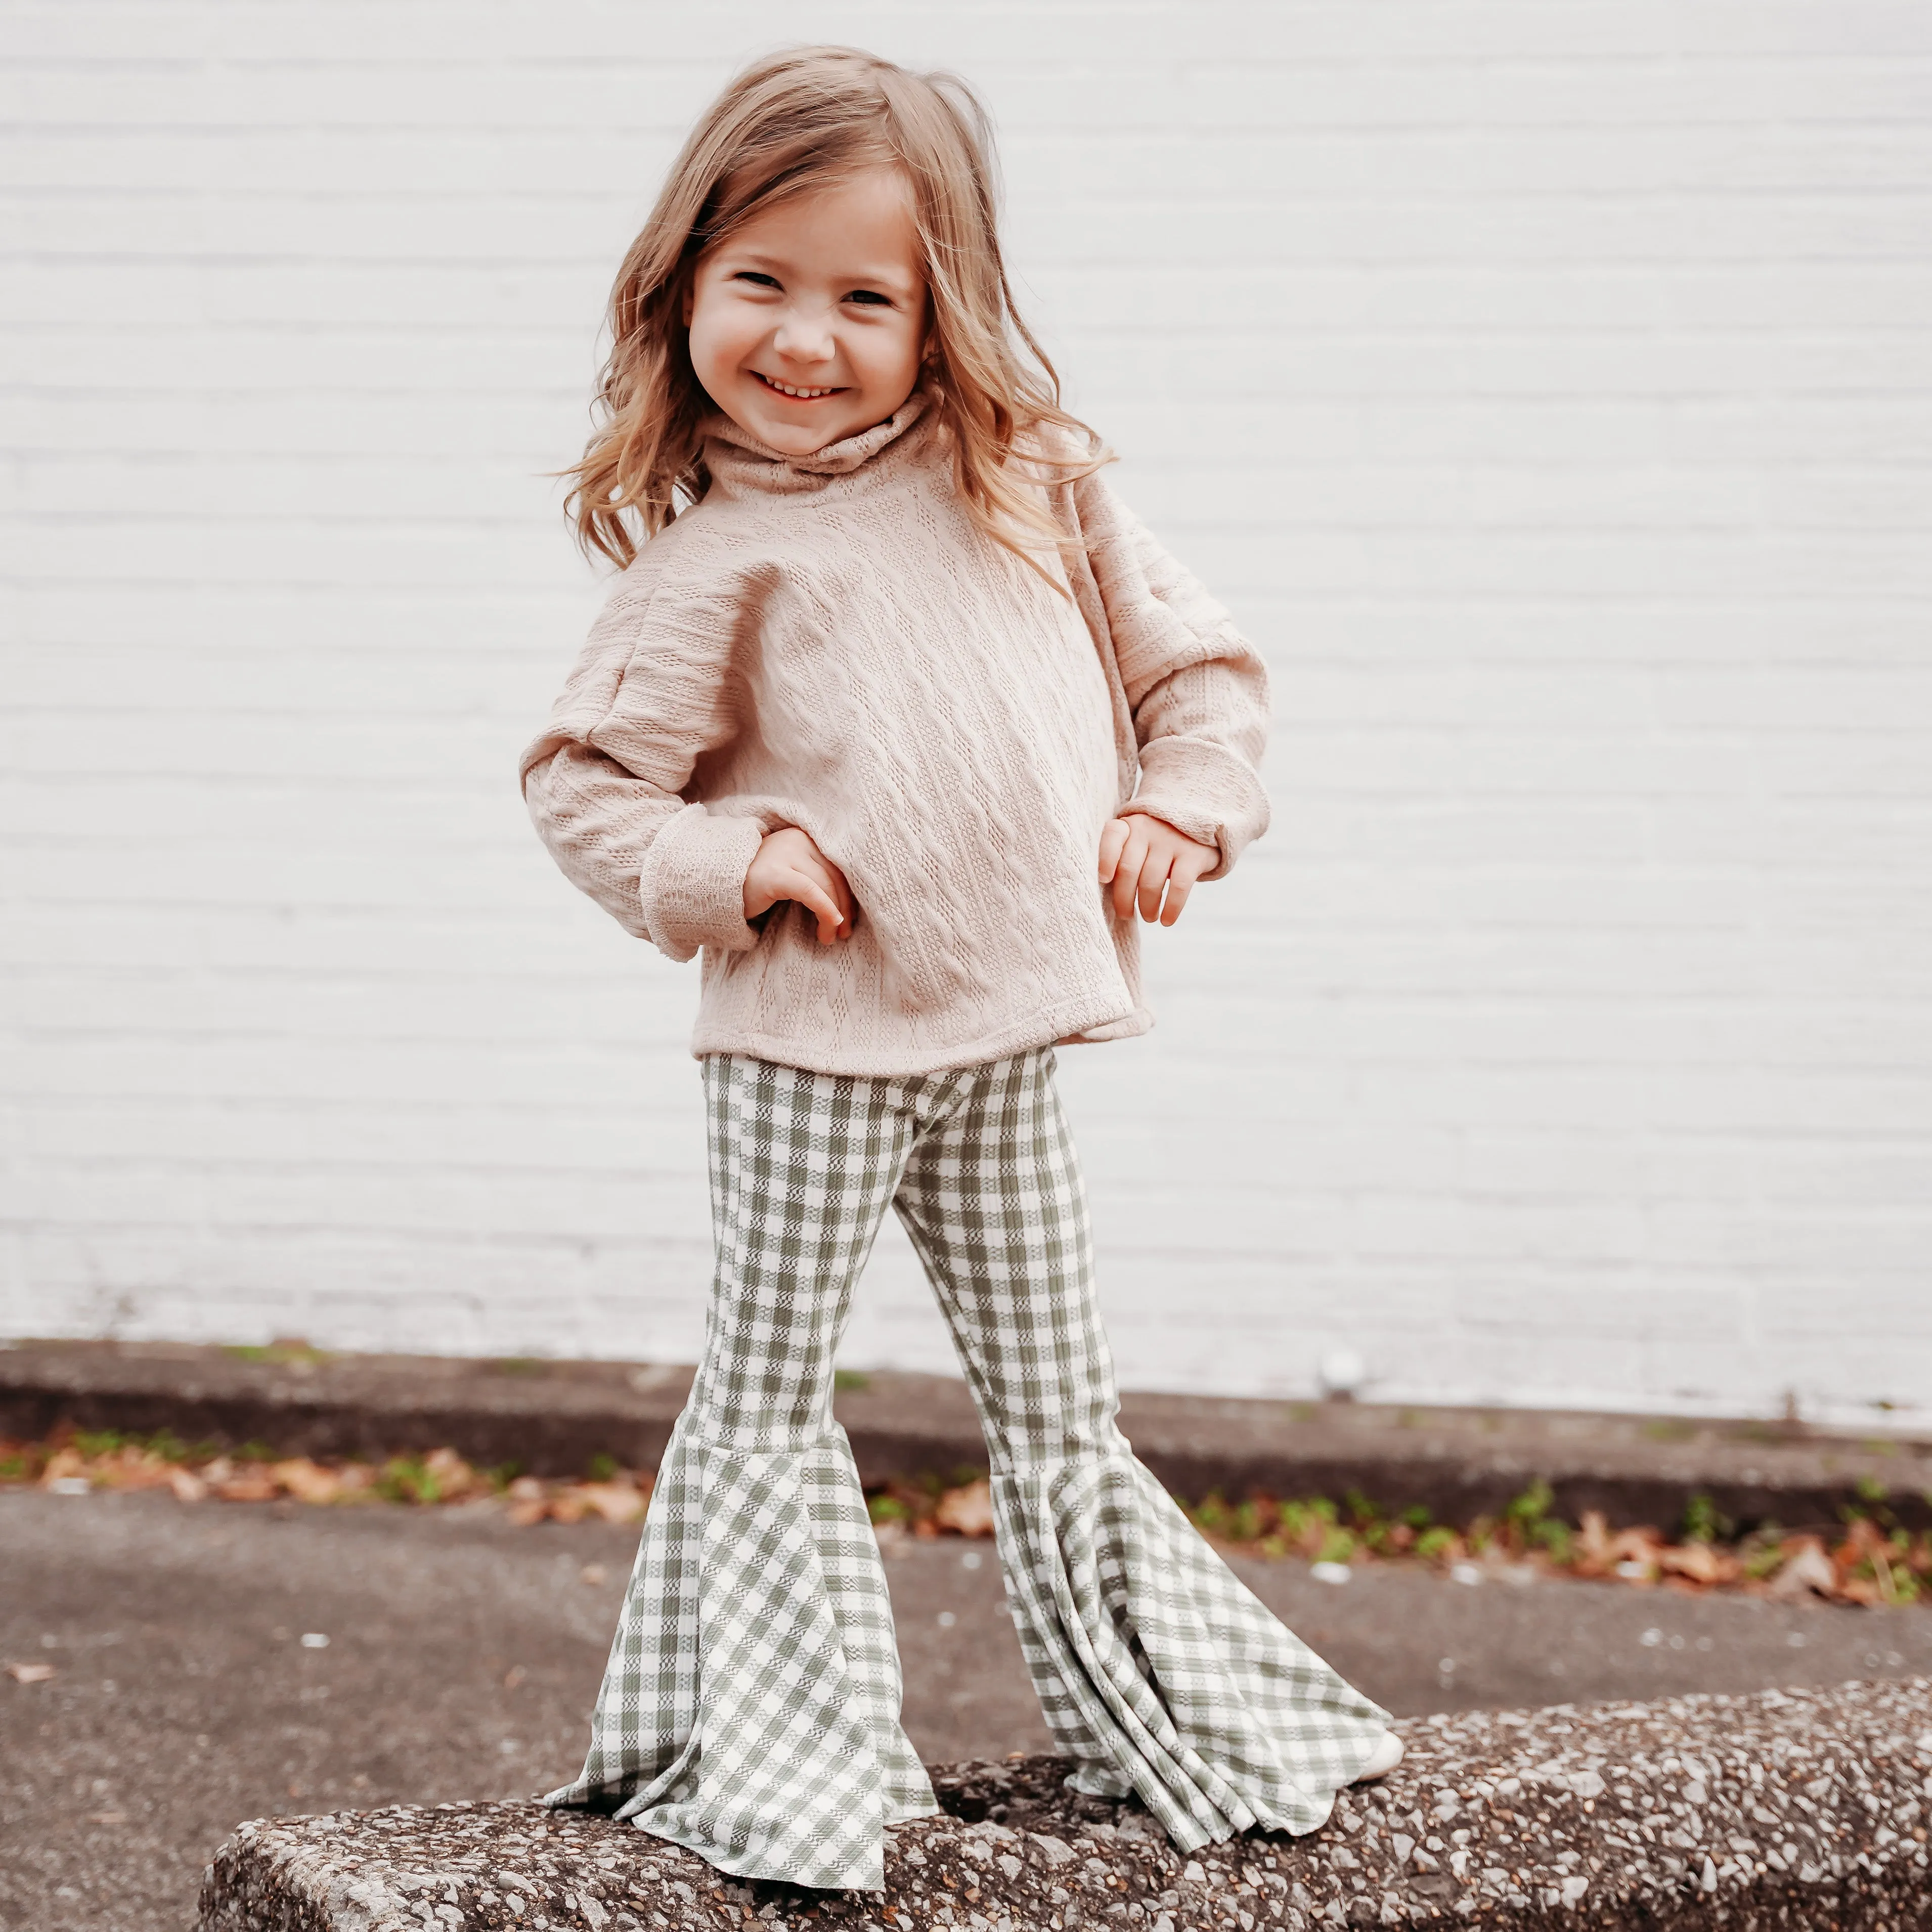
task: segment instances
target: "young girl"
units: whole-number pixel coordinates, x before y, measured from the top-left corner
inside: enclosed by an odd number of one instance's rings
[[[680,961],[704,953],[696,1039],[707,1100],[716,1264],[703,1364],[663,1462],[579,1779],[547,1802],[608,1809],[736,1874],[826,1887],[880,1887],[884,1827],[935,1809],[928,1778],[899,1726],[900,1678],[884,1577],[848,1444],[831,1414],[834,1355],[854,1286],[888,1205],[905,1224],[944,1310],[986,1433],[1002,1563],[1028,1670],[1076,1790],[1140,1798],[1184,1849],[1256,1826],[1304,1833],[1327,1818],[1336,1789],[1400,1755],[1387,1718],[1280,1625],[1216,1558],[1120,1437],[1079,1173],[1054,1088],[1054,1046],[1144,1032],[1134,916],[1172,926],[1196,883],[1222,876],[1268,817],[1256,770],[1268,716],[1264,666],[1226,614],[1110,494],[1093,436],[1058,406],[1054,374],[1016,313],[999,254],[984,115],[963,86],[849,50],[820,48],[766,59],[731,84],[690,137],[616,284],[602,426],[574,473],[580,535],[623,570],[523,777],[536,824],[564,872],[634,933]]]

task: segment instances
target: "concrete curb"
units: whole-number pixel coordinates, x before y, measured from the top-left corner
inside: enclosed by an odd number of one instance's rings
[[[1870,1443],[1750,1423],[1519,1411],[1432,1410],[1128,1393],[1121,1422],[1141,1458],[1175,1494],[1345,1495],[1354,1489],[1390,1508],[1420,1504],[1448,1522],[1497,1511],[1534,1479],[1550,1482],[1559,1514],[1600,1508],[1614,1522],[1674,1525],[1692,1491],[1708,1491],[1718,1510],[1742,1523],[1836,1524],[1843,1507],[1880,1491],[1906,1527],[1932,1526],[1932,1448],[1908,1442]],[[264,1442],[285,1455],[379,1456],[448,1445],[485,1467],[513,1462],[539,1475],[580,1475],[599,1453],[631,1467],[655,1467],[690,1383],[688,1367],[607,1363],[493,1363],[449,1358],[366,1357],[254,1360],[217,1348],[45,1342],[0,1349],[0,1435],[38,1439],[61,1425],[148,1433],[166,1428],[187,1442]],[[880,1372],[839,1393],[835,1407],[868,1483],[982,1464],[985,1450],[963,1383],[946,1378]]]
[[[1328,1825],[1301,1840],[1259,1833],[1179,1855],[1138,1807],[1072,1797],[1061,1785],[1066,1762],[1046,1757],[940,1768],[934,1776],[946,1813],[890,1832],[884,1894],[822,1893],[725,1880],[688,1852],[606,1820],[501,1803],[412,1808],[245,1824],[219,1850],[204,1880],[199,1932],[464,1932],[532,1924],[561,1932],[681,1932],[762,1921],[776,1932],[838,1923],[866,1932],[932,1927],[1066,1932],[1105,1923],[1162,1932],[1348,1926],[1686,1928],[1900,1932],[1932,1926],[1925,1820],[1932,1798],[1932,1679],[1821,1691],[1433,1718],[1402,1725],[1409,1756],[1384,1784],[1343,1792]]]

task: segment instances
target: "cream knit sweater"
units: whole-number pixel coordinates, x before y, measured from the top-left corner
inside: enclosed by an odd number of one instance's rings
[[[1070,576],[1049,548],[1041,559],[1070,599],[979,531],[961,507],[939,419],[916,394],[891,420],[803,459],[781,457],[717,418],[705,446],[711,485],[620,578],[548,724],[522,760],[525,796],[539,832],[566,874],[632,931],[680,961],[704,952],[694,1054],[738,1052],[825,1072],[902,1076],[967,1065],[1072,1036],[1100,1040],[1144,1032],[1135,922],[1116,920],[1096,876],[1100,832],[1116,812],[1148,812],[1220,850],[1219,877],[1268,820],[1256,769],[1268,718],[1264,667],[1219,605],[1159,547],[1097,476],[1050,492],[1055,520],[1090,548]],[[782,902],[754,924],[742,917],[742,880],[764,834],[788,824],[802,828],[848,877],[860,910],[851,937],[822,947],[804,908]]]

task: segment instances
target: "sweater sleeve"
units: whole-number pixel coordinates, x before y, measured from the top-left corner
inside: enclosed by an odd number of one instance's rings
[[[714,813],[683,796],[699,758],[729,741],[736,728],[727,678],[731,614],[705,600],[674,599],[622,580],[597,622],[541,736],[524,752],[520,766],[524,795],[539,835],[565,874],[632,932],[682,962],[705,946],[745,950],[759,937],[742,914],[742,880],[764,833],[758,819]]]
[[[1236,628],[1228,612],[1174,560],[1096,473],[1071,484],[1074,508],[1133,726],[1141,770],[1138,788],[1122,811],[1152,814],[1220,853],[1209,880],[1226,874],[1246,844],[1267,829],[1270,809],[1258,770],[1270,718],[1266,667],[1259,654]]]

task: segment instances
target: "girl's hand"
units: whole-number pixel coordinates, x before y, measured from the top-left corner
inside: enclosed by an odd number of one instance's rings
[[[1122,920],[1131,919],[1137,900],[1142,920],[1171,927],[1180,917],[1193,884],[1220,862],[1216,848],[1196,841],[1150,813],[1135,813],[1110,820],[1103,831],[1100,849],[1099,877],[1103,884],[1112,884],[1114,914]]]
[[[826,859],[807,832],[796,826],[782,826],[764,836],[746,875],[743,889],[743,911],[748,922],[782,899],[798,902],[816,917],[819,942],[825,946],[851,935],[856,909],[848,881],[839,868]]]

